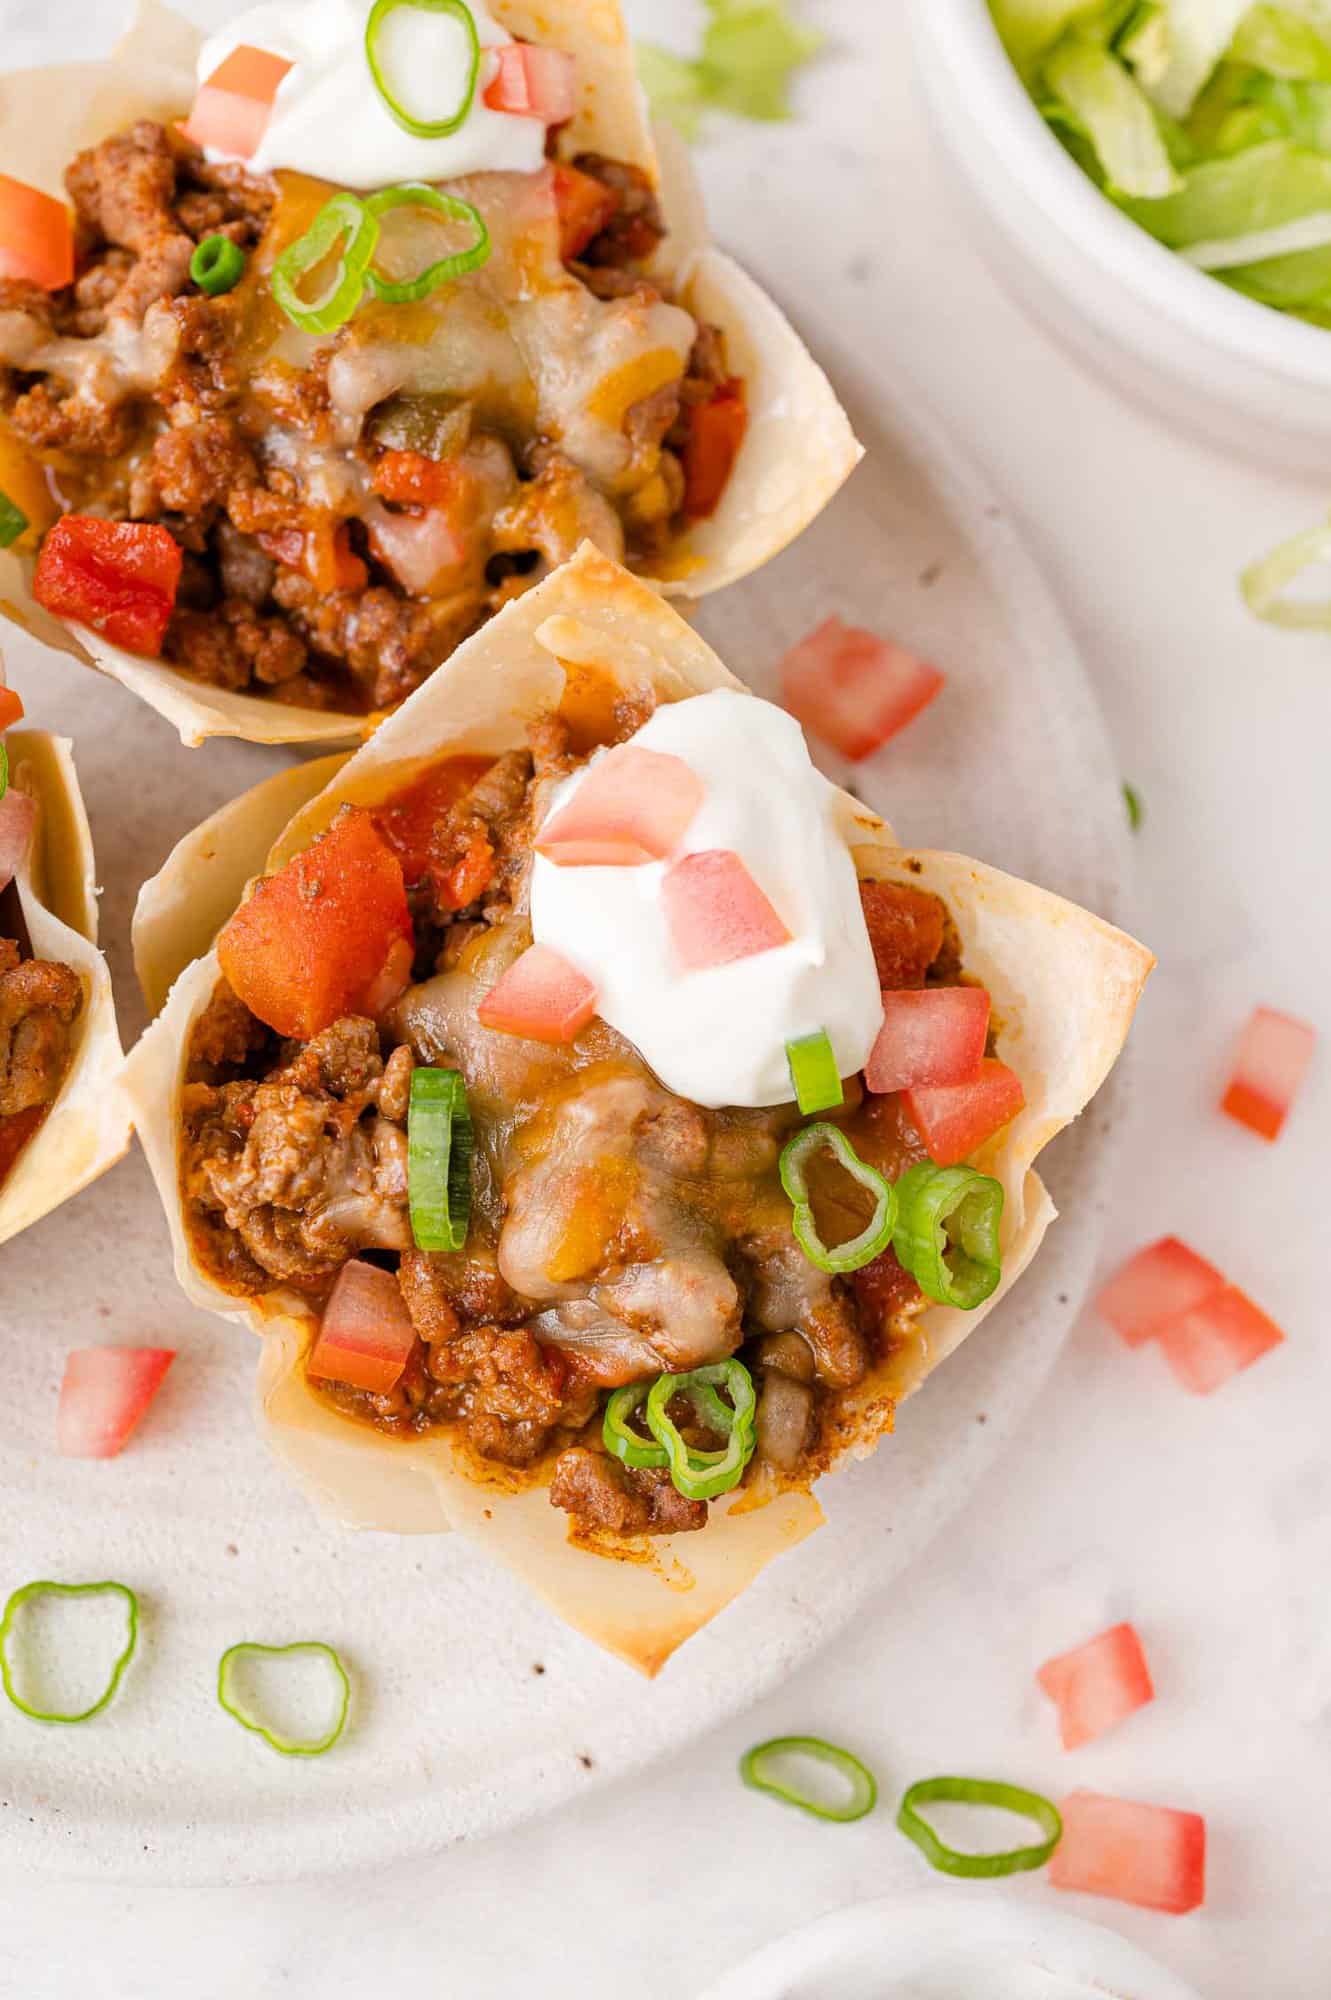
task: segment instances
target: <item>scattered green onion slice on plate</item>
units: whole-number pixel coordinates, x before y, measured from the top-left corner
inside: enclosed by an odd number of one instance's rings
[[[448,136],[459,129],[471,111],[475,97],[481,61],[481,48],[475,20],[464,0],[375,0],[367,21],[364,44],[367,62],[376,88],[391,116],[402,129],[417,137],[430,139]],[[439,120],[417,120],[400,101],[384,68],[383,34],[387,20],[401,6],[454,17],[463,28],[468,47],[468,73],[459,105]]]
[[[408,1186],[410,1219],[416,1247],[426,1251],[457,1252],[465,1248],[471,1210],[474,1138],[464,1079],[457,1070],[419,1067],[413,1071],[408,1116]]]
[[[894,1248],[903,1268],[910,1272],[928,1299],[969,1312],[991,1297],[1002,1278],[999,1233],[1005,1194],[999,1181],[965,1165],[943,1168],[925,1162],[908,1169],[897,1183],[899,1211],[894,1233]]]
[[[731,1359],[682,1374],[663,1374],[650,1386],[646,1401],[647,1426],[665,1452],[673,1485],[688,1499],[708,1501],[734,1489],[742,1477],[755,1449],[756,1394],[750,1373],[741,1361]],[[699,1422],[726,1438],[724,1448],[712,1452],[690,1446],[669,1414],[669,1404],[677,1397],[688,1399]],[[721,1399],[720,1389],[730,1395],[729,1405]]]
[[[772,1739],[749,1750],[741,1760],[739,1768],[744,1785],[763,1792],[823,1820],[838,1823],[853,1823],[872,1811],[878,1799],[877,1783],[872,1773],[853,1753],[816,1737],[794,1736]],[[791,1775],[782,1775],[785,1764],[796,1758],[807,1759],[836,1773],[847,1784],[847,1796],[842,1804],[829,1803],[799,1785]]]
[[[285,315],[304,332],[332,333],[354,315],[364,295],[366,275],[377,245],[380,226],[357,195],[344,191],[333,196],[320,211],[308,231],[281,253],[274,266],[271,283],[274,296]],[[321,293],[315,299],[305,299],[300,290],[301,281],[319,268],[341,244],[337,263]]]
[[[831,1040],[826,1031],[821,1029],[815,1033],[789,1041],[786,1048],[796,1099],[802,1115],[810,1116],[836,1108],[844,1102],[844,1090]]]
[[[1062,1835],[1062,1819],[1055,1805],[1039,1794],[1003,1782],[960,1777],[941,1777],[916,1783],[905,1792],[897,1817],[898,1828],[919,1847],[933,1868],[953,1876],[988,1880],[1042,1867],[1051,1857]],[[947,1846],[920,1814],[919,1807],[939,1803],[958,1803],[1003,1809],[1035,1822],[1045,1837],[1037,1844],[993,1854],[966,1853]]]
[[[486,264],[491,254],[491,239],[485,221],[477,208],[469,202],[424,183],[404,183],[378,192],[367,199],[364,206],[377,223],[384,214],[402,206],[428,208],[453,220],[468,222],[474,232],[474,240],[466,249],[437,260],[412,279],[398,282],[382,277],[372,263],[367,270],[367,283],[379,299],[388,303],[413,303],[424,299],[445,284]]]
[[[859,1158],[846,1134],[830,1122],[808,1125],[785,1145],[780,1161],[780,1175],[783,1187],[794,1208],[793,1233],[814,1266],[829,1273],[844,1274],[860,1269],[884,1251],[891,1242],[897,1216],[897,1194],[884,1176]],[[819,1237],[805,1172],[812,1158],[822,1150],[830,1150],[847,1173],[874,1196],[874,1213],[860,1234],[830,1249]]]
[[[241,247],[225,235],[216,234],[203,239],[194,251],[190,265],[190,276],[205,294],[215,297],[224,295],[234,289],[244,274],[246,259]]]
[[[6,494],[0,491],[0,548],[9,548],[27,530],[30,524],[28,517]]]
[[[139,1624],[139,1600],[131,1588],[114,1580],[72,1585],[40,1579],[22,1586],[10,1596],[0,1617],[0,1679],[10,1703],[31,1719],[52,1724],[71,1725],[86,1722],[103,1712],[113,1700],[136,1650]],[[124,1602],[127,1620],[125,1645],[114,1661],[104,1692],[92,1705],[79,1712],[43,1710],[24,1700],[17,1691],[9,1655],[9,1644],[23,1607],[46,1596],[71,1597],[119,1596]]]
[[[336,1744],[345,1729],[350,1703],[350,1681],[339,1655],[323,1641],[302,1641],[278,1647],[251,1642],[239,1642],[224,1653],[218,1666],[217,1697],[220,1707],[245,1729],[262,1737],[273,1749],[286,1756],[314,1757],[324,1754]],[[235,1687],[236,1668],[245,1660],[260,1658],[274,1659],[294,1656],[315,1657],[326,1661],[336,1696],[334,1717],[326,1733],[317,1739],[296,1739],[287,1737],[270,1728],[239,1695]]]
[[[1122,785],[1122,792],[1130,829],[1135,833],[1139,831],[1144,821],[1144,809],[1140,794],[1130,782],[1124,781]]]
[[[632,1468],[663,1467],[670,1463],[665,1446],[638,1430],[632,1420],[640,1412],[648,1397],[650,1382],[639,1382],[616,1390],[608,1399],[603,1416],[602,1436],[607,1449],[623,1463]]]

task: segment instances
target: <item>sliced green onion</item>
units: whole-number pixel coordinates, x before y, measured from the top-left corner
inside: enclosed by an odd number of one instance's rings
[[[650,1384],[642,1381],[617,1390],[608,1398],[603,1419],[603,1440],[608,1450],[625,1464],[633,1468],[664,1467],[669,1463],[666,1447],[640,1434],[631,1421],[647,1400]]]
[[[53,1724],[80,1724],[102,1713],[112,1701],[137,1647],[139,1604],[136,1594],[121,1582],[109,1581],[72,1585],[42,1580],[28,1583],[12,1593],[0,1618],[0,1678],[9,1701],[30,1719]],[[76,1713],[40,1709],[26,1702],[16,1690],[7,1648],[17,1619],[24,1606],[44,1596],[78,1597],[114,1595],[124,1599],[127,1619],[127,1633],[124,1647],[116,1659],[103,1694],[89,1707]]]
[[[1331,559],[1331,525],[1307,531],[1284,543],[1245,571],[1240,582],[1245,600],[1253,614],[1264,621],[1287,629],[1320,630],[1331,629],[1331,601],[1296,600],[1284,594],[1305,570]]]
[[[8,548],[31,526],[28,517],[6,494],[0,491],[0,548]]]
[[[437,138],[448,136],[460,128],[472,108],[480,69],[481,49],[475,20],[464,0],[375,0],[367,21],[365,36],[365,54],[374,83],[388,111],[401,128],[418,138]],[[392,13],[401,6],[412,6],[421,11],[451,15],[462,24],[468,43],[468,72],[462,98],[457,108],[441,120],[427,121],[416,119],[398,99],[385,75],[381,54],[381,43],[385,24]]]
[[[473,204],[424,183],[406,183],[378,192],[367,200],[364,206],[377,223],[382,215],[400,206],[426,207],[450,218],[469,223],[475,231],[475,241],[466,249],[438,260],[413,279],[401,282],[388,281],[371,264],[366,277],[374,293],[386,303],[412,303],[424,299],[444,284],[484,265],[491,255],[491,239],[483,217]]]
[[[837,1823],[850,1823],[865,1817],[877,1805],[877,1781],[865,1765],[849,1751],[814,1737],[794,1736],[773,1739],[749,1750],[740,1761],[740,1775],[745,1785],[774,1797],[820,1819]],[[799,1756],[831,1769],[847,1782],[850,1792],[842,1806],[829,1805],[777,1773],[781,1760]]]
[[[203,239],[193,253],[190,265],[190,277],[209,296],[221,296],[231,291],[239,282],[244,273],[246,261],[244,253],[240,246],[224,235],[216,234]]]
[[[692,1500],[713,1500],[737,1486],[754,1452],[756,1396],[751,1375],[742,1362],[732,1359],[680,1375],[662,1374],[649,1389],[646,1406],[648,1428],[664,1448],[673,1484],[680,1493]],[[726,1436],[726,1445],[721,1451],[702,1451],[690,1447],[669,1415],[669,1405],[676,1396],[687,1398],[700,1422]],[[716,1392],[723,1388],[731,1399],[728,1406]]]
[[[364,203],[353,193],[340,192],[328,201],[306,233],[286,249],[276,261],[271,281],[273,294],[286,316],[304,332],[331,333],[351,318],[362,300],[368,269],[378,243],[379,225]],[[315,300],[305,300],[299,289],[300,281],[324,263],[342,238],[346,238],[333,273],[322,293]]]
[[[410,1219],[416,1246],[425,1251],[458,1252],[466,1246],[471,1205],[474,1138],[464,1079],[457,1070],[419,1067],[412,1074],[408,1124],[408,1186]]]
[[[891,1240],[897,1217],[897,1194],[883,1175],[860,1159],[846,1135],[834,1124],[820,1123],[806,1127],[785,1145],[780,1162],[781,1184],[794,1207],[793,1233],[807,1257],[820,1269],[833,1274],[843,1274],[863,1268],[886,1249]],[[822,1149],[829,1149],[848,1173],[874,1196],[875,1210],[867,1226],[856,1236],[832,1248],[823,1244],[816,1227],[805,1172],[810,1159]]]
[[[953,1777],[942,1777],[914,1784],[904,1795],[897,1817],[898,1828],[919,1847],[933,1868],[957,1877],[994,1878],[1041,1867],[1049,1860],[1062,1835],[1062,1819],[1054,1804],[1039,1794],[998,1781]],[[947,1847],[916,1809],[922,1805],[947,1802],[1001,1808],[1034,1821],[1047,1837],[1038,1844],[994,1854],[969,1854]]]
[[[350,1702],[350,1681],[336,1650],[322,1641],[306,1641],[275,1647],[244,1641],[229,1648],[219,1662],[217,1688],[218,1704],[245,1729],[262,1737],[273,1749],[284,1755],[310,1757],[322,1755],[336,1744],[345,1728]],[[328,1731],[317,1740],[288,1738],[267,1726],[251,1708],[237,1697],[233,1684],[236,1665],[244,1659],[289,1657],[297,1655],[319,1657],[327,1662],[337,1694],[337,1710]]]
[[[992,1295],[1001,1280],[1000,1226],[1005,1196],[1000,1182],[966,1165],[944,1168],[928,1163],[910,1167],[897,1183],[899,1214],[893,1238],[897,1259],[912,1274],[927,1297],[941,1304],[971,1311]]]
[[[844,1090],[831,1040],[824,1029],[813,1034],[787,1042],[786,1049],[797,1102],[802,1115],[809,1116],[838,1107],[844,1102]]]
[[[1140,830],[1144,819],[1144,810],[1140,795],[1137,790],[1131,783],[1123,781],[1122,791],[1130,829],[1135,833]]]

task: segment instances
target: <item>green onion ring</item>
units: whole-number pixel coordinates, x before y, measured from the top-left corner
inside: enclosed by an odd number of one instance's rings
[[[1062,1838],[1062,1817],[1053,1803],[1038,1794],[1003,1782],[957,1777],[941,1777],[916,1783],[904,1795],[897,1817],[898,1828],[919,1847],[933,1868],[956,1877],[995,1878],[1039,1868],[1047,1862]],[[996,1854],[967,1854],[946,1846],[917,1811],[918,1806],[942,1802],[998,1807],[1034,1821],[1047,1836],[1041,1843]]]
[[[11,1595],[0,1618],[0,1679],[10,1703],[34,1721],[73,1726],[90,1720],[104,1711],[113,1700],[136,1649],[139,1623],[139,1601],[134,1591],[120,1582],[106,1581],[74,1585],[43,1580],[26,1583]],[[78,1713],[39,1710],[23,1700],[15,1689],[7,1648],[17,1616],[26,1604],[44,1595],[76,1597],[114,1594],[124,1599],[127,1616],[126,1643],[115,1661],[105,1690],[93,1705]]]
[[[866,1816],[876,1806],[878,1794],[877,1782],[871,1771],[849,1751],[814,1737],[794,1736],[769,1740],[749,1750],[740,1761],[739,1769],[744,1785],[774,1797],[820,1819],[836,1823],[852,1823]],[[785,1755],[800,1755],[830,1767],[850,1783],[850,1796],[842,1807],[830,1807],[766,1772],[767,1763]]]
[[[408,1186],[410,1219],[416,1247],[426,1251],[459,1252],[466,1246],[471,1206],[474,1138],[464,1079],[457,1070],[419,1067],[412,1074],[408,1120]]]
[[[1005,1194],[1000,1182],[967,1166],[944,1168],[925,1162],[908,1169],[897,1183],[899,1213],[894,1233],[894,1246],[898,1259],[927,1297],[938,1303],[970,1312],[989,1298],[998,1287],[1002,1273],[999,1233]]]
[[[194,251],[190,265],[190,276],[205,294],[215,297],[228,293],[238,284],[244,273],[246,263],[245,254],[238,244],[220,233],[202,239]]]
[[[329,199],[307,232],[281,254],[274,265],[271,284],[274,297],[286,316],[302,330],[315,333],[333,332],[352,317],[363,297],[367,271],[378,243],[379,225],[358,196],[344,190]],[[301,279],[323,262],[343,236],[347,239],[336,270],[320,297],[310,302],[302,298],[298,288]]]
[[[651,1385],[645,1405],[648,1428],[664,1449],[673,1484],[682,1495],[692,1500],[712,1500],[737,1486],[755,1450],[756,1393],[750,1373],[741,1361],[731,1359],[679,1375],[663,1374]],[[689,1446],[669,1415],[668,1407],[675,1395],[689,1399],[700,1421],[721,1431],[728,1441],[722,1451],[700,1451]],[[715,1392],[724,1387],[732,1401],[728,1407]]]
[[[279,1647],[250,1642],[238,1642],[224,1653],[219,1663],[217,1683],[217,1699],[223,1710],[247,1730],[259,1736],[282,1755],[310,1757],[322,1755],[335,1745],[345,1729],[350,1703],[350,1682],[344,1666],[335,1650],[323,1641],[302,1641]],[[337,1713],[328,1732],[316,1741],[297,1741],[280,1736],[270,1729],[250,1710],[233,1698],[231,1680],[234,1666],[240,1659],[255,1656],[274,1658],[293,1655],[315,1655],[327,1660],[339,1692]]]
[[[640,1382],[616,1390],[608,1399],[604,1410],[602,1433],[607,1450],[631,1468],[664,1467],[670,1462],[664,1445],[641,1436],[630,1421],[646,1402],[651,1384]]]
[[[0,738],[0,801],[4,798],[8,790],[10,774],[8,752],[4,742]]]
[[[0,492],[0,549],[10,547],[31,526],[28,517],[7,494]]]
[[[843,1274],[860,1269],[882,1253],[892,1239],[897,1216],[897,1193],[881,1173],[860,1159],[848,1138],[837,1126],[825,1122],[807,1126],[785,1145],[780,1161],[780,1175],[783,1188],[794,1206],[793,1233],[806,1255],[817,1268],[833,1274]],[[875,1197],[875,1211],[862,1233],[832,1249],[824,1245],[817,1231],[805,1176],[806,1167],[813,1154],[829,1148],[848,1173]]]
[[[475,20],[464,0],[375,0],[367,21],[364,44],[367,62],[376,88],[391,116],[402,129],[415,136],[429,139],[448,136],[459,129],[470,113],[475,97],[481,61],[481,48]],[[452,15],[462,23],[469,45],[469,68],[463,96],[457,110],[446,118],[435,121],[421,121],[412,116],[395,97],[385,77],[380,57],[380,42],[384,25],[390,15],[400,6],[412,6],[424,11]]]
[[[366,211],[376,220],[399,205],[429,208],[454,219],[471,223],[477,234],[471,247],[436,261],[411,280],[395,282],[382,278],[371,263],[367,273],[368,284],[378,298],[387,303],[414,303],[427,297],[443,285],[485,264],[491,255],[491,238],[483,217],[473,204],[424,183],[406,183],[378,192],[365,201]]]
[[[844,1102],[844,1090],[831,1040],[824,1029],[786,1043],[786,1049],[795,1096],[802,1115],[810,1116],[836,1108]]]

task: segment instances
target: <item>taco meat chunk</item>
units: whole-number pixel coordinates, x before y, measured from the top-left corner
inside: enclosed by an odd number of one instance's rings
[[[73,1029],[84,1002],[79,977],[68,966],[24,957],[16,940],[0,937],[0,1186],[60,1092],[71,1059]]]

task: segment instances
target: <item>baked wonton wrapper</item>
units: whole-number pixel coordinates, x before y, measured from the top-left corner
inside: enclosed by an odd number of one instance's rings
[[[570,1623],[649,1674],[747,1585],[774,1556],[806,1537],[823,1519],[812,1493],[784,1493],[760,1507],[740,1493],[716,1504],[704,1531],[643,1543],[639,1561],[599,1557],[569,1538],[567,1517],[550,1506],[546,1492],[499,1470],[483,1484],[468,1476],[444,1432],[413,1442],[389,1438],[335,1412],[307,1387],[301,1361],[314,1331],[305,1304],[276,1290],[252,1307],[213,1285],[192,1260],[178,1183],[179,1095],[193,1026],[220,978],[216,954],[188,963],[199,942],[175,893],[200,839],[211,857],[210,909],[228,900],[217,892],[228,864],[232,904],[252,875],[280,865],[325,829],[343,802],[377,803],[442,755],[501,752],[523,743],[526,722],[559,706],[569,677],[591,668],[629,691],[648,683],[667,701],[738,684],[704,642],[653,590],[588,548],[471,638],[296,816],[270,850],[272,786],[289,782],[289,773],[250,794],[250,820],[239,806],[187,840],[141,896],[135,936],[156,985],[179,973],[164,1011],[129,1060],[127,1076],[138,1128],[169,1215],[180,1281],[195,1302],[252,1325],[264,1338],[258,1390],[263,1431],[319,1505],[349,1524],[415,1533],[452,1527],[510,1565]],[[983,1308],[968,1314],[931,1305],[916,1319],[914,1340],[864,1384],[843,1428],[842,1451],[866,1456],[891,1424],[894,1408],[980,1324],[1029,1263],[1055,1211],[1032,1165],[1041,1148],[1085,1107],[1118,1056],[1152,957],[1130,938],[1057,897],[955,855],[901,851],[885,823],[843,793],[843,823],[861,875],[926,887],[943,896],[961,933],[966,969],[991,990],[1001,1053],[1023,1079],[1028,1103],[980,1161],[1005,1184],[1003,1287]]]
[[[687,154],[671,135],[658,158],[618,0],[490,0],[492,13],[511,34],[576,54],[581,107],[561,134],[561,153],[591,151],[643,167],[658,184],[669,233],[653,267],[695,315],[724,329],[731,369],[746,379],[750,426],[718,512],[672,543],[656,583],[668,596],[701,597],[735,582],[776,555],[819,514],[863,455],[828,380],[774,302],[730,258],[708,244],[704,214]],[[156,0],[141,0],[135,24],[110,60],[19,72],[0,78],[0,171],[64,198],[64,171],[78,151],[141,118],[181,119],[193,101],[199,32]],[[43,639],[110,674],[164,715],[190,747],[220,735],[267,743],[351,744],[361,741],[373,724],[364,714],[317,710],[208,685],[165,662],[138,658],[87,629],[49,616],[31,597],[32,553],[0,554],[0,609]]]
[[[12,730],[5,736],[11,783],[38,802],[33,837],[14,882],[33,957],[65,964],[77,974],[83,989],[83,1005],[72,1031],[72,1057],[57,1098],[0,1189],[0,1245],[91,1183],[126,1153],[131,1135],[128,1105],[120,1084],[122,1057],[109,969],[97,945],[98,914],[92,840],[68,740],[33,730]]]

